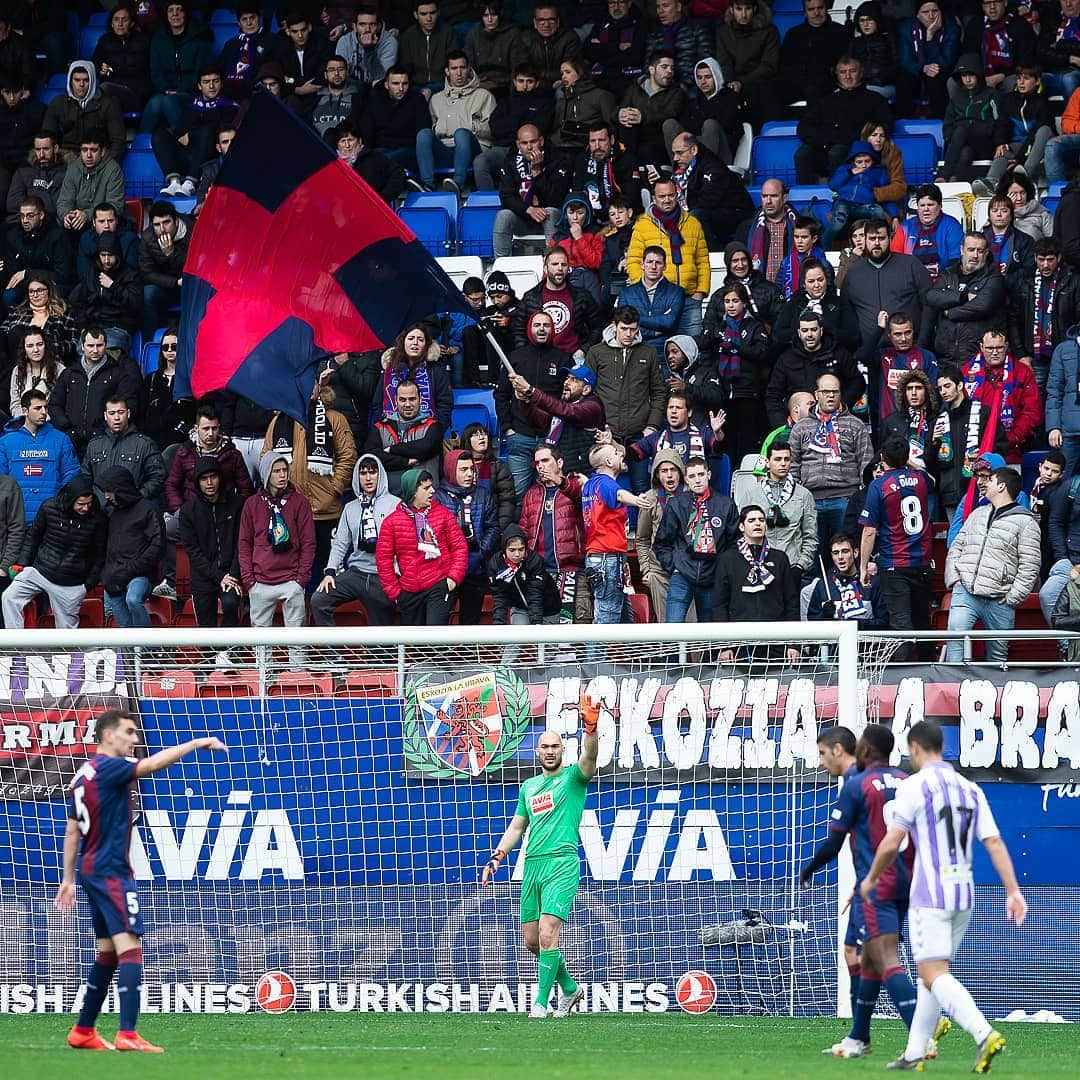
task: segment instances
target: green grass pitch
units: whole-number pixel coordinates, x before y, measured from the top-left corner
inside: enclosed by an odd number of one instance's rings
[[[804,1078],[885,1076],[884,1067],[903,1047],[903,1030],[898,1021],[875,1021],[873,1054],[857,1061],[841,1061],[821,1056],[819,1050],[847,1033],[845,1021],[699,1017],[670,1014],[615,1014],[576,1016],[566,1020],[528,1021],[524,1016],[311,1014],[276,1016],[146,1016],[140,1033],[167,1048],[164,1056],[70,1051],[64,1042],[71,1016],[4,1016],[2,1074],[15,1080],[80,1080],[136,1078],[140,1080],[326,1080],[353,1077],[399,1077],[411,1080],[528,1077],[532,1080],[690,1080],[697,1077]],[[993,1076],[1034,1078],[1077,1077],[1080,1052],[1080,1025],[1001,1024],[1008,1046],[992,1067]],[[975,1045],[956,1028],[943,1042],[939,1060],[928,1064],[926,1075],[945,1078],[970,1074]],[[100,1029],[107,1037],[115,1029],[115,1016],[106,1017]]]

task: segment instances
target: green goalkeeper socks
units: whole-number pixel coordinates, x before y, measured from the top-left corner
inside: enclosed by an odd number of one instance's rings
[[[565,997],[573,994],[578,988],[578,984],[570,975],[560,952],[559,959],[559,967],[556,976],[556,981]]]
[[[546,1007],[550,997],[551,991],[561,967],[565,970],[560,950],[540,950],[538,957],[539,986],[536,1003],[541,1006]]]

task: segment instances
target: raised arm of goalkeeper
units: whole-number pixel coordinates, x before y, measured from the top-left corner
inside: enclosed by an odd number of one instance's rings
[[[583,693],[578,701],[582,722],[583,734],[577,766],[586,780],[591,780],[597,770],[598,740],[597,729],[601,701]],[[481,885],[487,885],[498,870],[501,863],[521,840],[528,825],[528,818],[522,814],[515,814],[492,855],[482,870]]]

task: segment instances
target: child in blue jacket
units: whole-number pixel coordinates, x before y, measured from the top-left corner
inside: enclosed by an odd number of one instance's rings
[[[886,219],[885,211],[875,198],[874,188],[888,186],[890,179],[887,169],[881,164],[880,157],[869,142],[860,140],[853,143],[846,159],[837,169],[830,180],[829,185],[836,195],[833,205],[831,221],[824,240],[824,247],[830,248],[842,232],[849,218],[867,218]]]

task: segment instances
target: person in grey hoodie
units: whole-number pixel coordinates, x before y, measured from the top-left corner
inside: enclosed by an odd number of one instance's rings
[[[69,66],[65,93],[53,99],[48,105],[42,124],[43,132],[57,134],[63,151],[73,154],[78,153],[81,141],[88,132],[105,131],[107,138],[106,148],[113,160],[120,161],[126,149],[126,132],[119,103],[115,98],[102,93],[97,84],[97,75],[92,61],[76,59]]]
[[[333,612],[342,604],[352,601],[362,602],[371,625],[389,625],[393,620],[395,606],[386,596],[376,571],[375,548],[378,532],[385,517],[399,505],[400,500],[389,492],[387,472],[375,454],[365,453],[358,460],[353,470],[352,486],[357,498],[347,504],[336,529],[324,575],[311,599],[312,617],[316,626],[335,626]]]
[[[370,83],[380,82],[398,59],[398,39],[385,27],[374,5],[359,7],[356,13],[354,29],[342,35],[336,43],[336,54],[347,61],[349,75],[361,82]]]

